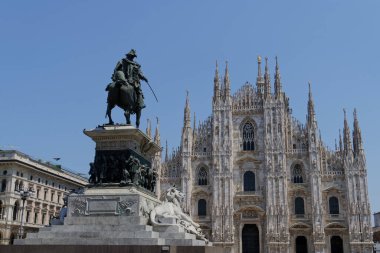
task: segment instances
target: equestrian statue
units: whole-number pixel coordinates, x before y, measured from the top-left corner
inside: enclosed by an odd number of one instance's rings
[[[114,123],[112,119],[111,112],[114,107],[117,106],[124,110],[124,114],[126,118],[126,123],[131,125],[130,116],[132,114],[136,114],[136,127],[138,128],[140,123],[141,111],[145,107],[144,100],[144,96],[141,88],[140,79],[146,82],[150,88],[147,78],[143,74],[141,70],[141,66],[133,59],[138,56],[133,48],[126,56],[117,63],[112,76],[112,83],[108,84],[106,88],[108,92],[106,118],[108,115],[109,125],[113,125]],[[157,99],[152,89],[153,93],[157,101]]]

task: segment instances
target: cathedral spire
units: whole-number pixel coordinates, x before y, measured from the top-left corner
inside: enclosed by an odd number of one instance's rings
[[[309,89],[308,100],[308,113],[307,117],[308,121],[308,125],[311,126],[315,121],[315,116],[314,103],[311,88],[311,84],[309,81],[308,85]]]
[[[151,123],[150,119],[147,119],[147,122],[146,135],[150,137],[151,139]]]
[[[168,160],[168,143],[166,139],[165,152],[165,162],[169,161]]]
[[[347,121],[346,111],[347,110],[343,109],[344,113],[344,122],[343,137],[344,151],[345,155],[348,155],[352,150],[351,143],[350,130]]]
[[[191,124],[190,126],[191,121],[190,116],[190,110],[189,97],[189,93],[187,90],[186,93],[187,91],[186,100],[184,112],[184,128],[190,128]]]
[[[261,67],[261,63],[262,59],[261,56],[259,56],[257,57],[258,67],[258,73],[256,83],[257,89],[257,93],[261,95],[262,94],[263,84],[263,79]]]
[[[156,117],[156,124],[157,122],[156,126],[154,140],[155,143],[160,146],[161,142],[160,144],[160,140],[159,125],[159,119],[160,118]]]
[[[339,150],[342,155],[343,153],[343,143],[342,138],[341,129],[339,129]]]
[[[218,67],[218,63],[216,60],[216,66],[214,80],[214,101],[218,99],[220,96],[220,91],[219,74]]]
[[[265,57],[265,66],[264,83],[264,95],[266,98],[269,94],[270,96],[271,91],[270,76],[268,66],[268,59],[269,58]]]
[[[281,79],[279,67],[278,60],[277,56],[275,57],[276,61],[275,76],[275,78],[274,85],[276,97],[280,97],[279,96],[282,91]]]
[[[361,152],[363,148],[362,147],[362,142],[361,131],[358,120],[357,116],[357,112],[355,107],[354,112],[354,122],[353,139],[353,144],[354,152],[355,156],[358,156],[360,152]]]
[[[194,111],[193,118],[193,130],[195,133],[196,125],[196,114]]]
[[[226,61],[225,73],[224,80],[224,86],[225,92],[224,90],[225,97],[231,96],[230,95],[230,81],[228,67],[228,61]]]

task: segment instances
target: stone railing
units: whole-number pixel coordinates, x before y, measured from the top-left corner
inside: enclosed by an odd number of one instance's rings
[[[306,149],[290,149],[286,151],[288,152],[286,153],[291,154],[305,154],[309,151]]]
[[[310,215],[308,214],[292,214],[292,219],[310,219]]]
[[[242,106],[237,105],[233,105],[232,108],[234,112],[241,111],[259,111],[263,110],[263,106],[261,105]]]
[[[212,156],[212,152],[195,152],[191,155],[194,157],[196,156],[197,157],[210,157]]]
[[[340,220],[344,219],[344,216],[341,214],[328,214],[328,219],[333,220]]]
[[[324,174],[324,176],[342,176],[344,175],[344,171],[326,171]]]
[[[243,196],[262,196],[262,190],[257,190],[253,191],[242,191],[236,192],[236,196],[242,197]]]

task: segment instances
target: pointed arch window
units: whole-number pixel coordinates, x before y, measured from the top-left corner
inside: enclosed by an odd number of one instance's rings
[[[207,203],[205,199],[199,199],[198,202],[198,216],[206,216],[207,214]]]
[[[244,191],[255,191],[255,175],[252,171],[248,171],[244,173]]]
[[[339,214],[339,202],[337,197],[330,197],[329,200],[329,213],[335,215]]]
[[[203,167],[201,167],[198,172],[198,185],[207,185],[208,183],[208,175],[207,170]]]
[[[304,199],[301,197],[296,197],[295,200],[295,214],[298,215],[303,215],[305,214],[304,205]]]
[[[253,123],[248,122],[244,124],[243,129],[243,150],[246,151],[250,151],[255,150],[254,135],[254,128],[252,124]]]
[[[305,182],[303,180],[303,175],[302,166],[299,164],[295,164],[293,168],[293,183],[301,183]]]

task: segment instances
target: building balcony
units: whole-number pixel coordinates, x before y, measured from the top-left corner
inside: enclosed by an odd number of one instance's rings
[[[300,149],[291,149],[287,150],[287,154],[292,154],[290,155],[294,154],[296,155],[299,154],[305,154],[309,151],[306,149],[302,149],[302,148]]]
[[[197,216],[195,217],[197,222],[201,223],[204,222],[209,222],[211,221],[211,217],[207,215],[205,216]]]
[[[262,190],[257,190],[253,191],[240,191],[236,192],[236,197],[262,197],[263,193],[262,195]]]
[[[291,218],[297,220],[307,220],[311,218],[311,215],[309,214],[292,214]]]
[[[346,218],[341,214],[327,214],[327,219],[330,220],[343,220]]]

